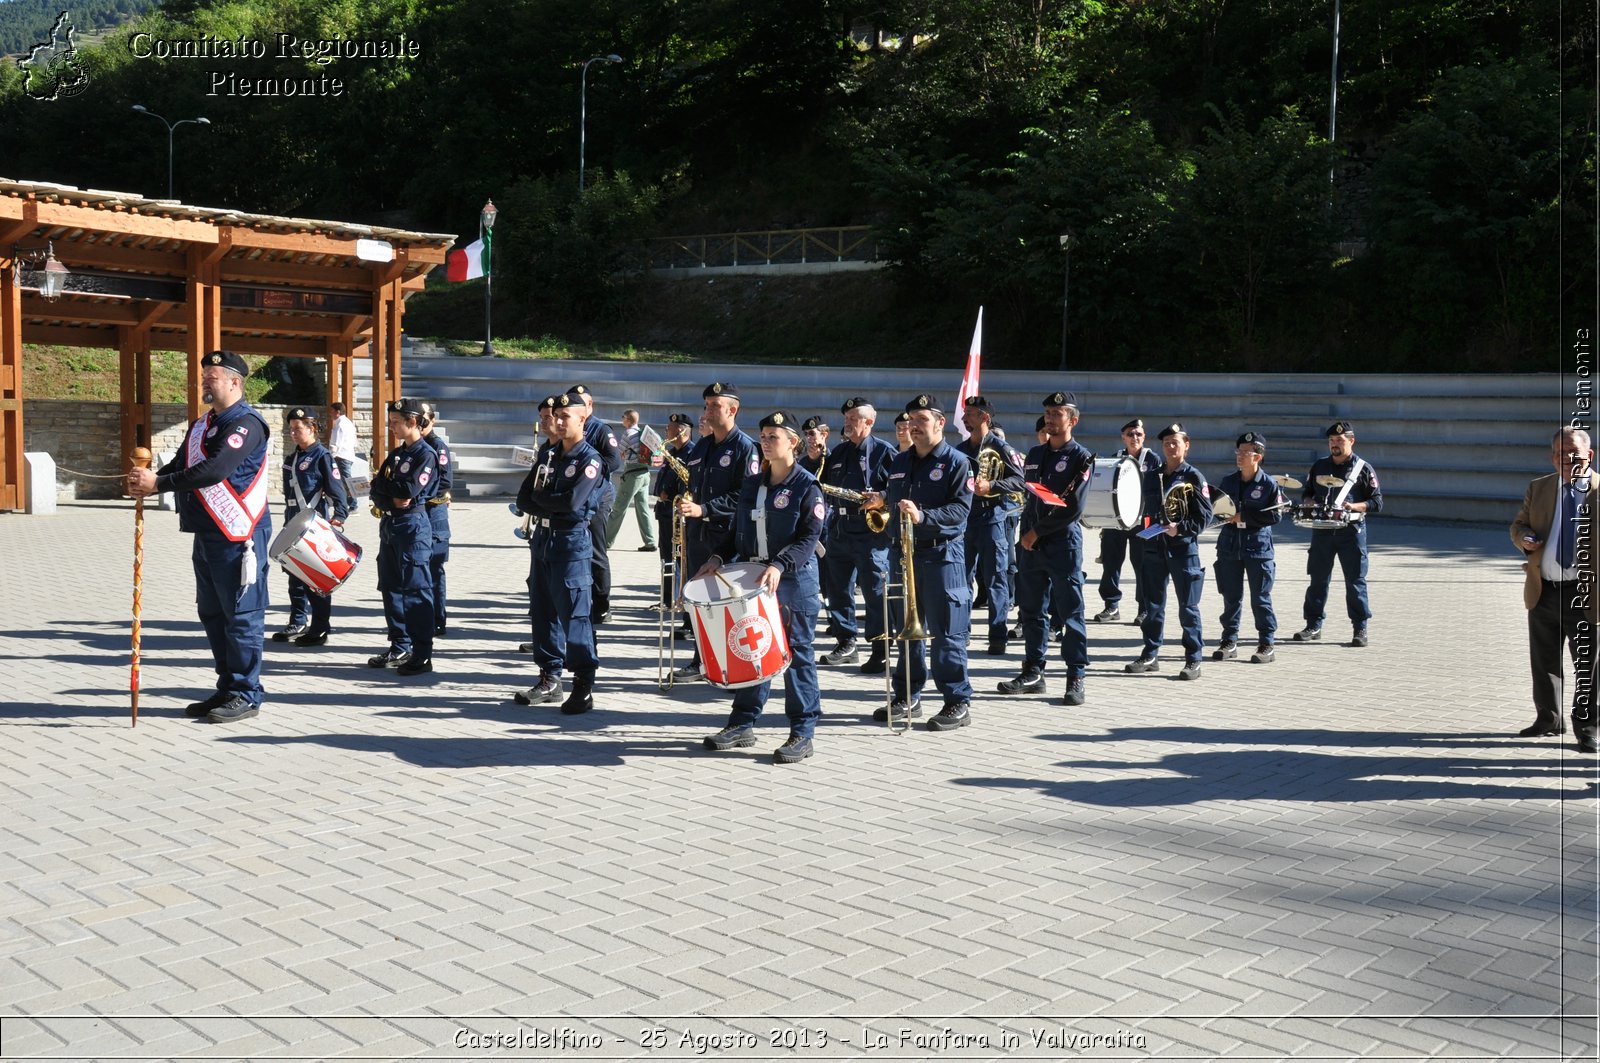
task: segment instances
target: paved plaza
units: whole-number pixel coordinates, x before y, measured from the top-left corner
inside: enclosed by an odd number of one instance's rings
[[[233,726],[186,720],[182,706],[210,690],[213,672],[194,610],[188,541],[167,511],[147,516],[141,721],[127,719],[133,504],[82,502],[49,517],[0,516],[0,861],[0,1059],[770,1059],[1595,1060],[1597,1048],[1597,762],[1562,740],[1515,737],[1532,720],[1520,568],[1502,527],[1373,522],[1373,646],[1350,649],[1337,576],[1325,643],[1297,646],[1307,532],[1280,535],[1276,601],[1284,638],[1275,665],[1207,661],[1201,683],[1175,683],[1176,610],[1161,674],[1123,675],[1139,644],[1132,624],[1093,625],[1086,706],[1061,706],[1062,667],[1051,662],[1049,698],[994,694],[1019,663],[973,650],[974,726],[952,733],[893,734],[870,721],[882,680],[823,666],[824,713],[814,760],[780,768],[769,757],[786,734],[777,691],[755,749],[708,754],[698,740],[722,724],[730,695],[702,684],[656,688],[655,555],[642,553],[630,519],[613,556],[619,579],[593,714],[572,718],[509,700],[537,677],[525,654],[527,554],[502,501],[456,504],[449,621],[431,676],[402,679],[364,664],[385,642],[375,582],[376,524],[361,507],[350,528],[369,556],[334,602],[334,637],[321,649],[268,643],[263,713]],[[1209,583],[1203,603],[1209,654],[1221,601]],[[284,575],[273,571],[274,626],[287,615]]]

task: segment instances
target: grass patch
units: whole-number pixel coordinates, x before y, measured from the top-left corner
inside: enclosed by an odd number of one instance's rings
[[[118,352],[109,349],[25,344],[23,348],[23,392],[27,398],[118,402],[121,396],[120,363]],[[186,352],[155,351],[150,353],[152,402],[181,404],[187,402]],[[264,355],[245,358],[252,371],[246,382],[246,400],[258,404],[281,385],[281,374],[268,365],[274,360]]]
[[[564,360],[577,359],[659,363],[686,363],[708,360],[683,351],[667,349],[639,348],[632,344],[613,344],[571,341],[550,335],[535,338],[521,337],[496,337],[493,342],[496,358]],[[455,339],[444,337],[414,337],[421,342],[436,344],[452,355],[472,356],[481,355],[483,341]]]

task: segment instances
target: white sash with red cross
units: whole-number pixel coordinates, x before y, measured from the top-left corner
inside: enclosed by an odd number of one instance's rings
[[[266,478],[267,462],[262,462],[253,482],[241,496],[225,480],[196,491],[203,507],[226,537],[235,543],[249,540],[267,507],[268,491]],[[187,438],[185,467],[192,468],[206,459],[202,443],[210,417],[195,421]]]

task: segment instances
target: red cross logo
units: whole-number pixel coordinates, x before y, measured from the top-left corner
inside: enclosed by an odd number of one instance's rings
[[[754,613],[743,617],[734,623],[727,635],[727,642],[730,652],[745,662],[756,662],[764,657],[772,643],[772,633],[770,625],[765,617]]]

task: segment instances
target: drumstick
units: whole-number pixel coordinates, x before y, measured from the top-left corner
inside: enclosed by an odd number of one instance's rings
[[[141,496],[136,502],[136,520],[134,544],[133,591],[130,686],[131,692],[131,726],[137,726],[140,685],[140,658],[142,591],[143,538],[144,530],[144,500]],[[147,448],[139,447],[132,450],[131,459],[134,468],[148,468],[151,463],[151,453]]]

